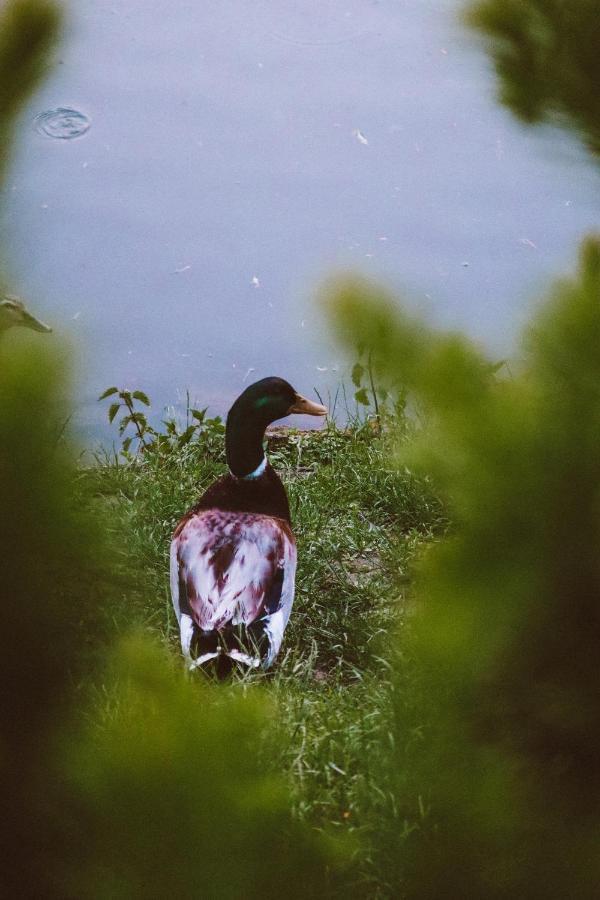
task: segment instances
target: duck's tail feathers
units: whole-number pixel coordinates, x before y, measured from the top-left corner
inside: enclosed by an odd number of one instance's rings
[[[194,622],[194,630],[189,647],[190,670],[210,666],[215,668],[219,676],[227,675],[236,665],[251,668],[267,667],[271,660],[270,634],[268,628],[268,617],[264,617],[248,624],[229,625],[220,630],[202,631]]]

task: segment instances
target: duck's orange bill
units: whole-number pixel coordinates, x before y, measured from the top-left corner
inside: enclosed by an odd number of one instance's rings
[[[287,414],[296,414],[313,415],[317,416],[326,415],[328,411],[326,407],[322,405],[309,400],[298,394],[297,393],[294,404],[289,409]]]

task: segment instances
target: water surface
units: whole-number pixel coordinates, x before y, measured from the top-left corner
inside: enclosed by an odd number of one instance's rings
[[[80,359],[79,400],[87,433],[97,435],[104,412],[93,400],[109,384],[143,388],[160,404],[177,402],[187,387],[198,401],[221,413],[244,384],[267,374],[283,374],[303,392],[337,382],[343,357],[314,304],[315,288],[331,270],[353,268],[406,290],[414,303],[443,324],[462,327],[500,353],[507,352],[535,297],[557,273],[572,265],[577,242],[598,220],[598,179],[575,145],[560,135],[525,130],[495,103],[488,61],[456,22],[460,5],[452,0],[308,0],[206,0],[202,3],[135,0],[114,4],[78,0],[70,6],[67,31],[52,74],[26,111],[8,187],[5,226],[16,291],[31,299],[35,313],[75,339]],[[36,115],[68,109],[84,117],[87,133],[60,140],[36,129]]]

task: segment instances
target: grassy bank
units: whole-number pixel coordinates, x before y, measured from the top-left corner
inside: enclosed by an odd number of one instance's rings
[[[350,881],[364,886],[374,896],[387,893],[378,854],[385,853],[385,832],[389,826],[410,832],[415,823],[403,822],[390,782],[391,725],[390,635],[403,625],[412,562],[420,548],[445,526],[443,512],[429,485],[390,463],[392,433],[377,434],[370,425],[357,423],[344,431],[331,424],[322,432],[277,431],[270,437],[269,456],[287,486],[298,545],[299,560],[295,606],[279,661],[270,675],[249,674],[242,689],[254,689],[256,682],[275,700],[276,725],[265,739],[265,760],[287,776],[294,815],[314,826],[360,835]],[[195,441],[165,453],[148,452],[124,464],[114,457],[82,473],[81,488],[102,514],[129,580],[117,608],[110,608],[110,628],[125,631],[134,626],[153,632],[179,658],[178,631],[168,592],[168,551],[170,535],[179,516],[224,468],[223,438],[217,429],[208,429]],[[98,703],[107,702],[100,689]],[[223,689],[240,690],[238,684]]]

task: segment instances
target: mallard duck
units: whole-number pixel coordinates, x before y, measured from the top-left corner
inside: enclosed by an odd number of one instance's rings
[[[279,651],[294,599],[296,548],[285,487],[265,456],[263,440],[267,426],[274,421],[295,413],[319,416],[326,415],[326,408],[299,395],[284,379],[269,377],[250,385],[235,401],[228,414],[226,425],[226,456],[229,472],[210,486],[197,503],[177,524],[171,544],[171,588],[173,604],[180,628],[182,650],[192,670],[209,662],[217,667],[218,673],[226,672],[235,664],[252,668],[271,666]]]
[[[21,326],[29,328],[39,332],[52,332],[50,327],[33,316],[26,308],[22,300],[12,295],[0,295],[0,332],[14,326]]]

